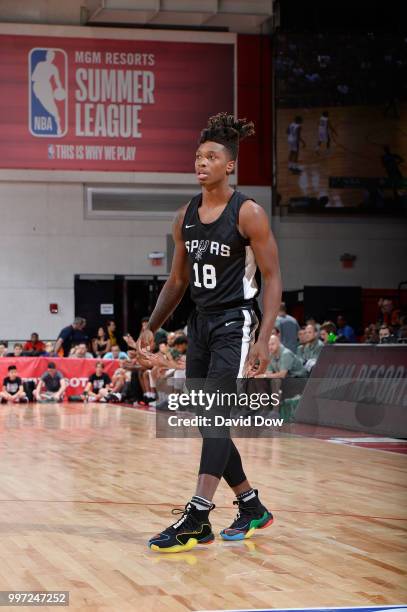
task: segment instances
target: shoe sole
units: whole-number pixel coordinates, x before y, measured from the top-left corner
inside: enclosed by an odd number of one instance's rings
[[[207,545],[213,543],[215,539],[214,535],[212,534],[205,539],[199,540],[196,538],[190,538],[184,545],[180,544],[169,547],[161,547],[155,544],[148,545],[150,549],[156,552],[165,553],[173,553],[186,552],[190,550],[199,544]]]
[[[256,530],[260,529],[264,529],[272,524],[274,520],[273,516],[269,513],[268,514],[269,518],[263,525],[259,526],[254,525],[249,528],[247,532],[241,532],[236,534],[230,535],[224,532],[220,532],[222,539],[229,541],[237,541],[250,538]],[[251,524],[259,521],[251,521],[250,525]]]

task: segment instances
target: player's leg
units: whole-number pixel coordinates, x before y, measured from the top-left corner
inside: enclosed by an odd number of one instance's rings
[[[263,528],[270,524],[273,519],[272,515],[260,501],[257,490],[252,488],[245,474],[240,454],[234,442],[229,438],[229,450],[226,463],[223,468],[223,477],[235,493],[236,497],[234,504],[238,505],[239,512],[236,518],[228,528],[222,530],[221,535],[223,539],[237,540],[250,537],[256,528]],[[236,379],[243,377],[246,363],[251,345],[254,341],[254,336],[258,323],[257,315],[252,311],[246,310],[241,313],[241,318],[237,319],[235,311],[226,315],[223,324],[223,330],[220,326],[216,331],[216,342],[212,344],[212,354],[211,365],[208,377],[215,372],[215,379],[219,380],[223,371],[233,372],[234,380],[228,382],[228,387],[231,383],[236,390]]]
[[[185,507],[179,520],[160,533],[150,539],[148,545],[154,551],[167,553],[182,552],[189,550],[198,544],[207,544],[213,542],[214,537],[209,519],[209,513],[214,507],[210,500],[194,495]],[[186,370],[189,390],[202,388],[202,381],[206,378],[210,361],[210,354],[206,340],[205,318],[194,312],[188,322],[188,344]]]
[[[228,463],[225,469],[224,478],[235,493],[236,499],[233,503],[238,506],[238,512],[237,516],[230,526],[221,531],[221,537],[226,540],[237,540],[246,539],[252,536],[255,530],[264,528],[272,524],[273,520],[273,515],[260,501],[257,489],[253,489],[246,477],[243,468],[240,454],[232,440],[232,446]]]

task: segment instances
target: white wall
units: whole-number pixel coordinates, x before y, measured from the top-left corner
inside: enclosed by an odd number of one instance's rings
[[[54,338],[63,326],[70,323],[74,314],[74,274],[148,274],[165,272],[165,261],[162,266],[153,268],[146,255],[153,250],[166,251],[166,235],[169,231],[169,223],[164,221],[149,221],[141,224],[135,221],[84,220],[83,189],[81,184],[11,183],[0,183],[0,234],[1,254],[0,261],[0,339],[23,338],[35,330],[43,337]],[[49,314],[49,303],[57,302],[60,308],[58,315]]]
[[[407,221],[399,219],[362,218],[318,217],[314,216],[288,217],[275,216],[272,220],[273,231],[278,243],[284,290],[301,289],[305,285],[361,286],[367,288],[396,288],[401,281],[407,280]],[[271,188],[242,186],[241,191],[255,199],[264,206],[270,214],[271,208]],[[339,257],[346,252],[357,256],[354,268],[344,270]]]
[[[305,285],[361,286],[367,288],[396,288],[401,281],[407,280],[407,223],[402,220],[371,219],[305,218],[297,221],[285,217],[273,220],[273,227],[279,246],[285,290],[301,288]],[[353,269],[344,269],[339,257],[346,252],[357,256]]]

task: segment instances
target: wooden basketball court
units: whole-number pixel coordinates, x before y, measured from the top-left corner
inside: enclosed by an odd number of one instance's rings
[[[155,413],[112,405],[62,405],[0,406],[0,533],[0,590],[69,590],[71,609],[95,611],[172,611],[390,604],[407,601],[407,569],[406,536],[407,528],[406,455],[345,445],[300,436],[281,439],[239,439],[237,443],[244,456],[249,479],[261,489],[262,497],[275,515],[275,524],[244,542],[225,542],[218,539],[211,545],[180,554],[161,555],[150,551],[146,545],[148,537],[172,523],[171,509],[186,502],[193,492],[200,447],[200,439],[155,439]],[[215,533],[230,522],[236,513],[231,492],[222,484],[215,500],[218,508],[211,514]]]
[[[407,160],[407,108],[404,104],[400,110],[401,118],[385,117],[383,113],[383,107],[374,106],[368,107],[343,107],[296,109],[277,109],[277,188],[282,197],[282,204],[286,205],[290,198],[296,198],[304,196],[319,198],[330,193],[330,204],[334,206],[356,206],[362,202],[364,194],[362,189],[329,189],[329,177],[333,176],[378,178],[388,176],[381,162],[384,145],[388,145],[392,151]],[[288,169],[288,148],[286,130],[297,114],[303,117],[302,135],[307,147],[300,147],[299,164],[303,171],[299,174],[293,174]],[[323,145],[317,154],[316,149],[318,137],[318,122],[323,110],[328,110],[330,121],[337,132],[332,141],[329,153]],[[407,165],[400,167],[407,175]]]

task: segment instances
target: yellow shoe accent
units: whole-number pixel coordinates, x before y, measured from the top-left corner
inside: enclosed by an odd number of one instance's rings
[[[252,528],[248,530],[244,537],[246,538],[244,539],[250,538],[253,534],[255,532],[256,528]]]
[[[171,547],[163,548],[155,544],[151,545],[150,549],[162,553],[172,553],[185,552],[190,550],[198,544],[198,540],[195,538],[190,538],[185,545],[179,544]]]

